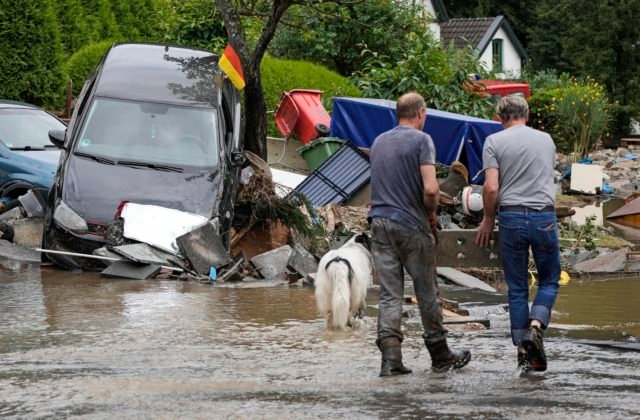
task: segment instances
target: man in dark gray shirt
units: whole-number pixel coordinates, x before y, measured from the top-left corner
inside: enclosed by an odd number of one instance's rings
[[[548,366],[543,344],[543,332],[549,325],[551,313],[558,292],[561,269],[555,203],[556,187],[554,183],[555,145],[550,135],[526,126],[528,115],[528,104],[523,98],[510,96],[501,99],[497,106],[497,112],[505,129],[488,137],[483,148],[483,166],[485,173],[485,182],[483,188],[484,218],[478,230],[476,242],[483,246],[487,245],[494,229],[496,214],[498,210],[500,244],[505,278],[509,289],[508,294],[512,341],[518,348],[517,356],[518,366],[525,370],[545,371]],[[530,309],[528,305],[529,290],[528,279],[529,248],[531,249],[538,274],[538,290]]]
[[[451,368],[461,368],[469,362],[471,356],[468,350],[451,351],[447,345],[446,332],[442,323],[442,310],[438,297],[439,292],[436,280],[436,214],[439,192],[435,169],[435,149],[431,137],[422,131],[426,120],[426,106],[423,98],[416,93],[408,93],[398,98],[396,110],[399,126],[377,137],[371,149],[371,167],[372,205],[369,215],[371,222],[372,254],[381,285],[378,324],[378,338],[376,342],[382,353],[381,377],[412,373],[402,364],[401,345],[403,335],[401,330],[402,308],[404,297],[404,269],[412,277],[424,330],[423,338],[432,359],[432,368],[437,371],[445,371]]]

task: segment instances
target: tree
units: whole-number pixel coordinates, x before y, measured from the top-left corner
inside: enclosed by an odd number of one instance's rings
[[[407,33],[421,30],[426,32],[429,28],[425,9],[406,0],[369,0],[369,1],[342,6],[331,3],[318,5],[319,12],[314,14],[304,13],[304,7],[292,7],[290,15],[284,25],[281,25],[269,50],[271,54],[282,57],[307,60],[326,65],[344,76],[349,76],[355,71],[360,69],[365,59],[361,53],[364,48],[380,54],[391,55],[397,54],[407,47],[405,42]]]
[[[640,105],[640,26],[631,24],[640,16],[640,0],[595,0],[588,2],[577,0],[542,0],[534,10],[535,19],[542,24],[530,30],[530,52],[536,68],[553,68],[559,71],[565,71],[580,77],[591,77],[605,84],[612,99],[619,101],[621,105]]]
[[[108,39],[118,39],[121,35],[114,15],[109,0],[82,0],[84,8],[87,14],[86,17],[88,26],[91,28],[91,41],[98,41]]]
[[[61,90],[62,83],[60,38],[55,15],[50,0],[23,0],[18,7],[14,0],[0,0],[0,98],[20,100],[39,105],[54,106]]]
[[[215,51],[221,51],[227,43],[227,35],[219,13],[213,5],[215,0],[171,0],[164,10],[164,15],[160,22],[163,27],[164,37],[163,41],[170,44],[181,45]]]
[[[317,11],[318,5],[329,2],[340,4],[353,4],[360,0],[221,0],[216,0],[216,6],[221,13],[230,42],[240,59],[245,79],[244,100],[245,119],[244,140],[246,149],[266,159],[266,137],[267,131],[265,98],[262,87],[260,67],[261,62],[281,20],[289,8],[294,5],[301,5]],[[250,43],[247,35],[249,29],[256,29],[253,25],[256,19],[260,19],[261,27],[256,41]]]
[[[136,40],[140,38],[140,28],[135,20],[132,10],[131,2],[128,0],[111,0],[111,9],[118,27],[119,32],[125,40]]]
[[[537,0],[475,0],[471,2],[467,0],[444,0],[449,16],[453,18],[478,17],[486,17],[502,15],[506,17],[513,28],[518,38],[525,47],[527,47],[528,39],[528,30],[539,23],[545,23],[534,19],[531,11],[539,1]]]
[[[56,9],[58,22],[60,30],[60,38],[64,55],[69,56],[86,44],[90,35],[90,31],[86,19],[86,12],[82,4],[81,0],[64,0]]]

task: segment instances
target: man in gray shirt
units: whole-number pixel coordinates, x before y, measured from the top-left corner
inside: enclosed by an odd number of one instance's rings
[[[380,282],[380,297],[377,344],[382,353],[381,377],[412,373],[402,364],[401,345],[403,335],[401,330],[402,308],[404,297],[404,269],[412,277],[424,330],[423,338],[431,357],[433,370],[440,371],[462,367],[469,362],[471,355],[467,350],[452,351],[448,348],[445,330],[442,323],[442,311],[438,298],[439,293],[436,278],[436,214],[439,192],[435,169],[435,150],[431,137],[422,131],[426,120],[426,106],[423,98],[415,93],[408,93],[398,99],[396,109],[399,125],[377,137],[371,149],[371,168],[372,204],[370,213],[372,241],[372,254]]]
[[[497,112],[505,129],[488,137],[483,148],[483,168],[485,172],[485,181],[483,189],[484,217],[478,230],[476,241],[481,246],[488,245],[495,225],[496,211],[499,222],[499,235],[504,273],[509,290],[508,294],[512,341],[518,348],[517,358],[518,366],[525,370],[545,371],[548,366],[543,344],[543,332],[549,325],[551,313],[558,291],[561,272],[557,223],[555,212],[555,199],[556,187],[554,183],[555,145],[549,134],[527,127],[528,105],[522,97],[509,96],[501,99],[497,106]],[[530,310],[528,304],[529,293],[528,276],[529,249],[531,249],[538,274],[538,290]]]

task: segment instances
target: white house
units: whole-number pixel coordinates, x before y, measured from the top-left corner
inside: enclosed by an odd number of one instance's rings
[[[457,47],[472,46],[487,70],[493,72],[500,78],[519,77],[523,64],[528,58],[526,52],[504,16],[478,18],[450,19],[443,4],[442,0],[415,0],[417,4],[423,5],[429,14],[436,18],[430,25],[434,35],[444,43],[448,45],[452,44]]]

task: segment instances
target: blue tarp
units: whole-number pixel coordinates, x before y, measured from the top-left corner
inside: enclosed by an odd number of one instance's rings
[[[473,179],[482,169],[482,150],[486,137],[494,133],[502,130],[502,125],[498,122],[447,112],[432,109],[428,109],[427,118],[424,131],[432,136],[436,150],[436,158],[438,162],[448,165],[457,160],[461,160],[466,163],[472,183],[482,184],[484,180],[482,174]],[[331,136],[347,140],[359,147],[370,148],[373,142],[378,135],[392,128],[398,124],[395,114],[395,101],[376,99],[350,98],[334,98],[331,125]]]

